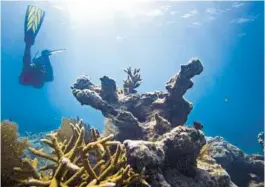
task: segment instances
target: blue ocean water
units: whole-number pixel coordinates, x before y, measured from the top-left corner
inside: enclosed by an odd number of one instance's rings
[[[86,1],[80,3],[68,4],[62,1],[57,3],[49,1],[45,2],[1,2],[1,19],[2,23],[1,32],[1,55],[2,59],[1,68],[1,119],[10,119],[19,124],[19,129],[22,134],[26,131],[36,132],[52,130],[58,127],[62,116],[69,117],[79,116],[87,122],[101,130],[104,128],[104,119],[100,112],[86,106],[81,106],[72,95],[70,87],[79,75],[85,74],[89,75],[94,83],[100,83],[99,78],[105,75],[114,78],[120,88],[125,77],[123,69],[129,66],[141,69],[143,82],[138,91],[142,92],[158,90],[165,90],[165,84],[167,80],[180,70],[180,65],[188,62],[191,57],[199,57],[203,64],[204,70],[202,74],[194,78],[194,87],[187,92],[185,98],[195,105],[186,124],[191,124],[195,120],[200,121],[204,126],[204,133],[209,136],[222,136],[227,140],[248,153],[262,151],[256,139],[258,132],[263,130],[264,122],[264,36],[264,2],[192,2],[152,1],[139,4],[125,4],[119,1],[114,1],[110,6],[106,2]],[[51,56],[55,76],[53,83],[48,83],[41,89],[23,86],[18,83],[18,79],[22,66],[22,60],[24,49],[24,18],[26,9],[29,4],[43,9],[46,13],[42,27],[37,37],[32,54],[39,50],[65,48],[65,52]]]

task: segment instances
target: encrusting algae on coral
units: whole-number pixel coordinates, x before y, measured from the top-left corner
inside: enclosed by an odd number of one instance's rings
[[[31,176],[26,179],[18,181],[23,186],[36,186],[59,187],[125,187],[134,184],[140,183],[146,186],[149,186],[144,178],[143,173],[139,174],[134,172],[132,168],[127,163],[126,151],[123,145],[117,141],[112,141],[113,135],[110,135],[106,137],[100,137],[95,129],[91,129],[91,136],[92,141],[86,144],[84,139],[85,129],[83,125],[81,120],[75,125],[71,124],[73,135],[68,142],[59,142],[57,136],[57,132],[46,135],[50,138],[40,140],[55,150],[52,154],[45,153],[41,150],[37,150],[33,148],[29,148],[30,151],[37,156],[53,162],[53,164],[46,165],[46,166],[37,170],[38,161],[37,159],[31,160],[27,158],[23,160],[28,164],[28,168],[17,167],[13,169],[20,174],[28,173]]]

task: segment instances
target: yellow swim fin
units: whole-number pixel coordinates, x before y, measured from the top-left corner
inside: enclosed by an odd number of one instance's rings
[[[40,29],[44,19],[45,13],[42,9],[36,7],[31,5],[28,5],[25,17],[24,30],[24,39],[27,45],[33,45],[36,37]]]

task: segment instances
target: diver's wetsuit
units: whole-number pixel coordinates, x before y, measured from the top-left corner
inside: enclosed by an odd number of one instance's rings
[[[53,81],[53,71],[50,60],[48,55],[43,52],[42,51],[42,55],[32,61],[31,60],[31,45],[27,43],[26,44],[23,60],[23,68],[21,73],[19,79],[20,84],[25,85],[30,85],[36,88],[41,88],[44,84],[44,82],[49,82]]]

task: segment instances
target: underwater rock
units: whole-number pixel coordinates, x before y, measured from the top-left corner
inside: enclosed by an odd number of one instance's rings
[[[115,135],[115,139],[119,140],[130,139],[138,139],[139,137],[143,137],[143,132],[141,127],[138,121],[130,112],[126,111],[120,111],[116,117],[114,118],[110,118],[111,120],[112,125],[116,127],[117,131],[113,134]]]
[[[232,181],[237,185],[241,187],[250,187],[250,183],[254,184],[255,183],[259,183],[264,182],[264,161],[261,156],[253,155],[248,155],[241,151],[240,149],[226,141],[221,137],[217,137],[213,138],[208,136],[207,141],[210,145],[210,149],[209,153],[217,162],[219,164],[228,172],[230,176]]]
[[[166,89],[168,90],[169,94],[167,99],[170,100],[174,101],[177,100],[183,96],[189,88],[190,89],[193,85],[193,83],[191,79],[193,77],[196,75],[198,75],[203,71],[203,67],[199,59],[195,58],[194,58],[190,60],[187,65],[181,65],[181,71],[177,74],[172,77],[166,84]]]
[[[155,187],[171,187],[171,186],[166,180],[164,176],[165,175],[160,172],[162,171],[159,171],[150,169],[145,173],[147,174],[150,186]]]
[[[82,105],[89,105],[94,108],[100,110],[101,110],[102,114],[107,117],[109,114],[116,116],[118,113],[115,108],[102,99],[100,95],[95,91],[94,90],[86,89],[82,90],[74,89],[73,92],[73,94],[76,98],[81,104]]]
[[[152,155],[152,159],[150,157],[149,162],[144,162],[146,167],[150,161],[151,165],[158,165],[156,166],[166,165],[169,167],[179,167],[183,162],[187,165],[184,167],[196,166],[196,160],[202,147],[206,142],[203,133],[193,128],[182,126],[178,126],[173,129],[169,132],[164,134],[159,140],[154,142],[149,141],[145,141],[139,140],[140,141],[127,140],[123,142],[129,154],[129,159],[132,155],[132,157],[139,157],[132,160],[137,160],[142,161],[144,157],[149,157],[148,154]],[[153,158],[155,160],[161,160],[158,162],[152,162]],[[145,156],[141,155],[141,150]]]
[[[152,120],[148,123],[147,123],[143,126],[142,127],[144,131],[145,139],[148,139],[150,141],[154,141],[158,139],[165,133],[171,130],[172,128],[172,127],[171,123],[164,118],[158,114],[156,113],[154,116],[153,120]]]
[[[164,166],[169,167],[176,168],[185,175],[192,176],[194,175],[194,170],[196,166],[196,160],[202,147],[206,142],[203,133],[199,131],[194,128],[178,126],[173,129],[169,132],[164,134],[158,141],[153,142],[149,141],[135,140],[127,140],[123,142],[127,150],[128,154],[128,160],[132,160],[130,165],[137,168],[143,163],[143,167],[151,168],[155,166],[158,167]]]
[[[187,65],[181,65],[181,71],[168,81],[166,88],[167,91],[158,91],[139,94],[135,91],[125,92],[120,92],[116,85],[115,81],[106,76],[100,79],[101,81],[101,86],[94,85],[87,76],[82,76],[78,78],[71,88],[74,96],[81,105],[88,105],[98,110],[100,110],[108,122],[112,122],[112,126],[108,124],[107,130],[104,134],[107,136],[109,132],[117,131],[114,134],[116,140],[123,141],[126,139],[141,139],[148,140],[159,136],[163,133],[179,125],[182,125],[186,122],[188,114],[192,111],[192,104],[184,99],[183,96],[189,88],[193,87],[192,77],[199,74],[203,71],[203,67],[199,59],[194,58],[187,63]],[[135,83],[132,83],[133,89],[140,86],[141,79],[139,73],[139,69],[135,69],[134,73],[129,67],[125,72],[133,75],[128,77],[131,79],[135,79]],[[168,122],[167,126],[160,127],[151,125],[155,115]],[[127,132],[131,132],[131,136]]]
[[[211,170],[207,168],[209,170],[207,171],[203,169],[197,169],[196,172],[196,176],[193,178],[188,177],[181,174],[178,170],[174,169],[167,169],[164,173],[166,181],[170,184],[171,187],[237,187],[230,180],[229,175],[222,168],[218,170],[216,168],[212,167],[213,169]]]
[[[161,143],[159,142],[153,142],[138,140],[127,140],[123,143],[125,146],[127,151],[128,163],[129,164],[136,169],[141,171],[141,169],[145,167],[149,169],[152,168],[158,168],[163,166],[164,164],[165,154]]]
[[[74,88],[82,90],[87,89],[91,89],[95,88],[95,85],[91,82],[89,77],[85,75],[81,76],[76,80],[76,81],[73,86]]]
[[[198,167],[196,172],[197,174],[195,178],[195,179],[200,180],[204,187],[205,186],[210,187],[214,186],[223,187],[236,187],[236,185],[232,182],[230,177],[228,173],[218,164],[215,162],[210,162],[197,160],[197,167]]]
[[[202,132],[190,127],[178,126],[173,129],[169,132],[164,134],[160,139],[154,142],[138,140],[127,140],[123,143],[126,147],[128,162],[131,166],[139,171],[145,167],[147,176],[148,176],[147,181],[152,187],[193,187],[230,187],[235,186],[231,181],[228,173],[218,164],[214,160],[210,163],[203,161],[197,161],[201,148],[205,145],[206,141]]]
[[[196,160],[200,152],[200,150],[206,142],[206,141],[202,132],[197,130],[194,128],[187,127],[183,126],[178,126],[173,129],[169,132],[163,135],[160,141],[163,146],[163,149],[165,153],[165,164],[169,167],[177,168],[179,171],[185,175],[193,177],[195,174]]]
[[[102,76],[104,77],[100,78],[101,83],[101,87],[100,96],[101,96],[103,100],[108,101],[110,103],[116,103],[118,100],[118,96],[116,92],[117,91],[116,84],[115,80],[112,79],[107,76]]]

